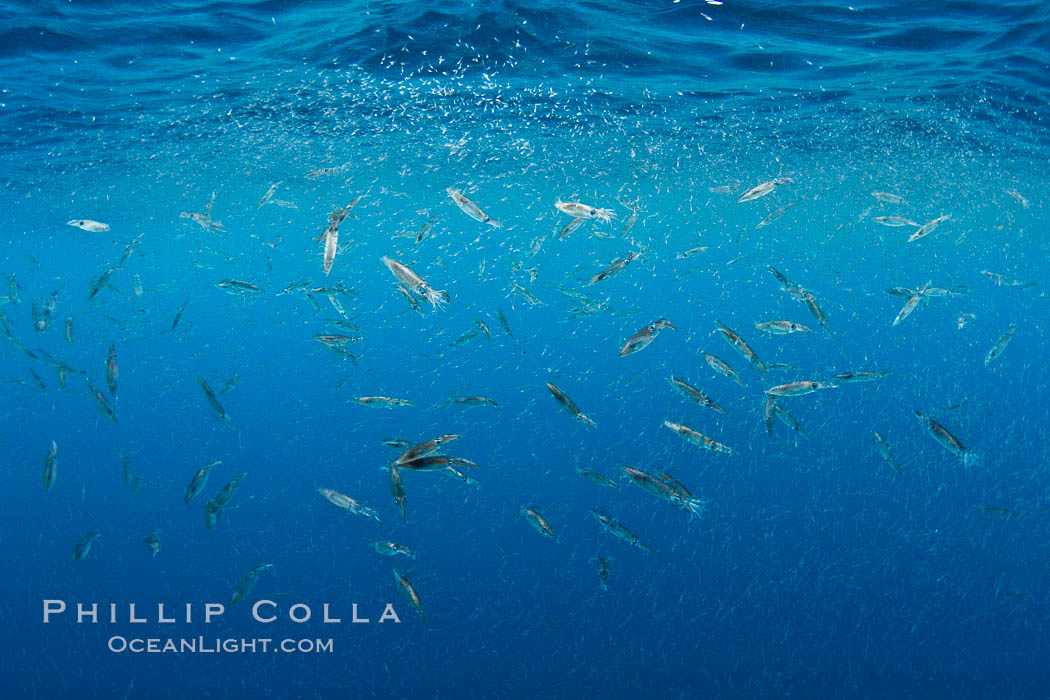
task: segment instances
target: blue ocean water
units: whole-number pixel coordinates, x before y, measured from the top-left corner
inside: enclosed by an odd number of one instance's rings
[[[169,2],[0,3],[0,122],[5,244],[0,265],[4,510],[0,669],[7,697],[173,698],[204,697],[1048,697],[1050,681],[1046,318],[1050,8],[1043,2],[520,2]],[[386,466],[401,453],[383,439],[418,443],[452,433],[441,454],[473,461],[463,476],[402,470],[407,518],[392,499]],[[320,652],[140,653],[110,650],[122,640],[322,640]],[[763,415],[771,387],[853,371],[889,374],[777,401],[802,430]],[[706,504],[702,518],[631,483],[626,467],[652,474],[667,497],[681,485]],[[449,300],[437,307],[399,285],[381,258],[400,260]],[[329,214],[361,197],[341,224],[330,274],[322,267]],[[659,318],[674,323],[636,353],[619,356],[627,339]],[[211,530],[204,505],[241,472],[245,477]],[[379,520],[338,510],[318,492],[332,488],[375,510]],[[590,509],[606,512],[648,545],[648,552],[602,530]],[[697,447],[662,425],[680,423],[732,449],[733,455]],[[761,373],[717,332],[716,321],[736,331],[768,368]],[[556,201],[612,211],[562,235],[572,219]],[[667,383],[672,374],[706,393],[726,414],[685,399]],[[458,189],[501,226],[473,220],[446,191]],[[755,324],[788,319],[812,330],[774,336]],[[914,412],[920,410],[966,447],[948,449]],[[557,534],[556,542],[530,527],[522,509],[537,509]],[[550,381],[596,425],[576,420],[549,393]],[[184,503],[190,478],[215,460],[202,493]],[[405,573],[425,608],[425,624],[394,578]],[[711,370],[702,351],[729,362],[744,386]],[[252,605],[272,600],[279,617],[273,624],[252,619]],[[378,555],[374,541],[405,544],[416,557]],[[99,623],[76,622],[76,605],[99,604]],[[58,466],[49,491],[42,475],[54,441]],[[96,531],[88,556],[73,562],[74,544]],[[579,468],[604,473],[619,489],[582,479]],[[408,399],[410,406],[361,405],[372,396]],[[317,335],[346,335],[345,353],[317,341]],[[877,449],[875,432],[888,441],[899,472]],[[490,397],[498,407],[456,404],[464,396]],[[200,383],[206,381],[228,420],[217,417]],[[923,224],[945,216],[930,235],[908,242]],[[225,604],[224,614],[205,624],[205,604]],[[738,199],[761,183],[777,183],[761,197]],[[43,623],[45,600],[68,607]],[[66,224],[78,219],[105,223],[99,232]],[[255,580],[243,601],[230,604],[235,588]],[[401,622],[378,622],[389,602]],[[606,280],[592,277],[635,254]],[[1000,357],[988,354],[1016,326]],[[108,387],[110,348],[119,372]],[[912,296],[914,312],[893,325]],[[222,288],[234,279],[259,290]]]

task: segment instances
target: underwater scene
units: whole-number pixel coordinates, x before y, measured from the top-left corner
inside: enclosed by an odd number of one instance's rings
[[[0,676],[9,698],[1050,698],[1050,430],[1047,420],[1050,346],[1050,5],[1037,0],[965,1],[501,0],[57,2],[0,2],[0,119],[4,247],[0,257],[0,443],[3,453]]]

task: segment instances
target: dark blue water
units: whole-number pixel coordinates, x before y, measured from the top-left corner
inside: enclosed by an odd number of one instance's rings
[[[692,2],[518,3],[3,3],[0,49],[0,118],[4,244],[0,268],[3,558],[1,676],[11,697],[169,698],[204,697],[1046,697],[1050,568],[1046,407],[1050,11],[1043,2],[727,3]],[[442,453],[474,461],[469,484],[447,473],[403,473],[408,519],[395,506],[383,467],[400,454],[382,439],[423,440],[458,433]],[[114,653],[114,639],[200,639],[211,649],[221,639],[322,640],[321,652]],[[777,384],[864,370],[889,375],[780,401],[806,435],[778,421],[767,435],[764,392]],[[670,474],[707,505],[701,519],[631,484],[625,467]],[[381,257],[398,259],[451,298],[443,308],[412,309]],[[357,198],[326,278],[321,241],[331,210]],[[570,217],[554,208],[559,199],[613,210],[559,240]],[[680,422],[734,449],[733,456],[696,448],[661,425]],[[247,474],[213,529],[205,527],[205,504],[241,471]],[[650,546],[648,553],[602,531],[589,509],[605,510]],[[628,337],[660,317],[674,323],[637,354],[618,355]],[[741,335],[770,369],[759,373],[716,332],[716,319]],[[694,384],[726,410],[725,416],[684,399],[667,384],[670,374]],[[333,488],[376,510],[380,521],[340,511],[317,492]],[[937,442],[914,412],[929,414],[966,447],[957,455]],[[768,265],[811,293],[827,324],[781,287]],[[471,220],[445,192],[460,189],[503,227]],[[561,410],[544,383],[557,384],[596,425],[594,429]],[[425,608],[427,626],[398,587],[393,568],[408,575]],[[531,529],[521,509],[533,506],[551,523],[557,542]],[[755,323],[790,319],[813,331],[766,335]],[[184,504],[189,479],[215,459],[205,490]],[[711,371],[701,350],[729,362],[746,386]],[[353,359],[314,340],[317,334],[347,334]],[[896,326],[906,296],[928,282],[933,291]],[[229,600],[249,570],[267,564],[243,602]],[[279,621],[264,625],[250,614],[258,600],[274,601]],[[416,559],[376,554],[377,539],[410,546]],[[47,492],[42,474],[52,440],[57,444],[57,479]],[[738,203],[741,193],[776,178],[788,179],[766,196]],[[85,559],[72,561],[73,547],[87,531],[99,533]],[[639,256],[607,280],[588,280],[630,252]],[[76,622],[76,604],[99,603],[99,623]],[[408,399],[411,407],[360,405],[362,395]],[[580,478],[579,467],[619,481],[618,491]],[[64,600],[68,611],[43,624],[44,600]],[[874,432],[890,442],[900,474],[878,453]],[[210,408],[199,379],[213,387],[229,425]],[[114,396],[106,384],[110,346],[120,369]],[[460,396],[489,396],[499,407],[450,404]],[[920,225],[945,214],[935,233],[908,243]],[[232,294],[218,283],[245,280],[260,290]],[[997,359],[987,354],[1013,325],[1015,335]],[[96,233],[65,224],[80,218],[107,224]],[[214,192],[209,228],[179,214],[205,213]],[[309,605],[311,621],[289,621],[294,604]],[[205,604],[224,603],[225,613],[205,625]],[[116,423],[91,399],[94,386],[108,400]],[[601,590],[596,558],[608,560],[608,590]],[[142,539],[156,530],[162,548],[153,557]],[[914,222],[891,228],[874,220],[888,215]],[[401,622],[378,622],[388,602]],[[319,286],[343,285],[333,304]],[[159,602],[177,622],[157,622]],[[148,622],[129,622],[130,603]]]

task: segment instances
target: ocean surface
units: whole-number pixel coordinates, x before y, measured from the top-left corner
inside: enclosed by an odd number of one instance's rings
[[[1050,696],[1050,430],[1047,419],[1050,149],[1050,5],[1044,2],[764,1],[376,2],[44,2],[0,2],[0,186],[4,243],[0,258],[1,549],[0,672],[6,698],[759,698],[1044,698]],[[421,453],[453,458],[412,463],[403,452],[443,435]],[[187,501],[188,483],[210,463],[202,489]],[[376,541],[406,546],[414,556],[376,551]],[[732,377],[716,371],[703,352],[730,365]],[[76,614],[97,603],[97,623]]]

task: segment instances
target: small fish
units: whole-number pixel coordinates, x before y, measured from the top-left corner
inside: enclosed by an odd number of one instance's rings
[[[773,192],[776,186],[783,184],[793,184],[792,178],[777,178],[762,183],[746,191],[738,197],[737,202],[740,203],[757,199],[765,196]]]
[[[596,424],[590,418],[583,414],[574,402],[563,392],[551,382],[546,382],[546,386],[559,405],[572,415],[576,419],[590,427],[596,427]]]
[[[50,491],[54,484],[57,478],[57,445],[55,441],[52,441],[50,447],[45,463],[43,471],[43,478],[45,491]]]
[[[73,226],[89,232],[104,232],[110,230],[110,226],[104,223],[92,220],[84,219],[78,220],[71,220],[67,222],[67,225]]]
[[[65,321],[65,337],[68,343],[73,343],[73,328],[72,319],[70,318]]]
[[[595,219],[608,223],[615,215],[612,209],[608,209],[596,208],[576,202],[564,202],[559,199],[553,204],[559,211],[575,218],[590,219]]]
[[[905,202],[902,196],[897,194],[877,191],[873,191],[871,195],[881,202],[892,204],[901,204]]]
[[[486,214],[479,206],[464,195],[458,190],[449,186],[446,191],[455,204],[465,213],[473,219],[481,223],[487,224],[496,228],[501,228],[501,224]]]
[[[539,511],[532,507],[523,507],[521,511],[529,523],[536,531],[553,540],[558,541],[558,537],[549,523]]]
[[[92,531],[85,534],[76,544],[73,549],[72,556],[74,562],[78,562],[87,556],[90,551],[93,542],[100,534]]]

